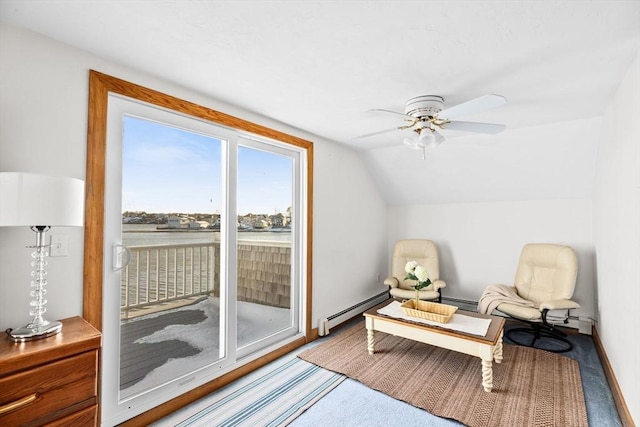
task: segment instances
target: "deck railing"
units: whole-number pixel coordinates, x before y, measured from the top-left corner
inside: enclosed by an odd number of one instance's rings
[[[132,258],[121,274],[121,318],[129,318],[135,310],[161,305],[194,297],[208,295],[219,296],[220,268],[220,242],[162,245],[128,246]],[[289,308],[290,304],[291,254],[290,244],[286,243],[268,242],[257,242],[245,243],[241,242],[238,246],[238,277],[237,290],[238,300],[255,302],[273,306]]]
[[[128,317],[129,310],[151,306],[187,298],[211,293],[214,288],[214,243],[204,243],[202,244],[184,244],[141,246],[130,246],[131,259],[121,276],[121,307],[124,317]]]

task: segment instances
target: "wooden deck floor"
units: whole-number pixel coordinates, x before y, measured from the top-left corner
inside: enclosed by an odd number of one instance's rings
[[[135,341],[171,325],[179,324],[186,325],[199,323],[207,319],[203,310],[186,310],[167,313],[153,317],[122,323],[121,328],[121,341],[120,356],[121,360],[120,379],[120,390],[125,389],[139,382],[152,370],[164,364],[170,359],[186,357],[194,355],[201,351],[183,341],[175,340],[164,341],[159,343],[136,343]]]
[[[172,365],[172,373],[174,374],[183,368],[188,370],[189,366],[179,364],[180,360],[192,356],[208,356],[201,353],[201,345],[197,348],[190,344],[186,336],[182,340],[171,334],[177,330],[166,327],[175,326],[192,338],[202,332],[200,324],[206,321],[213,321],[206,316],[217,316],[218,306],[217,299],[200,297],[187,306],[183,304],[162,307],[165,311],[150,310],[144,315],[128,320],[121,320],[120,369],[120,389],[124,395],[134,394],[143,388],[137,384],[158,368],[162,371],[164,365]],[[239,302],[237,306],[237,342],[240,346],[255,342],[269,335],[285,329],[291,324],[291,314],[289,309],[248,302]],[[160,336],[167,337],[162,342],[138,342],[141,338],[148,337],[158,331],[163,331]],[[205,350],[208,354],[213,343],[206,343]],[[212,327],[217,328],[218,322],[213,320],[214,327],[210,322],[206,328]],[[163,384],[160,382],[152,386],[158,386]],[[160,376],[168,373],[163,371]],[[174,360],[181,366],[175,365]]]

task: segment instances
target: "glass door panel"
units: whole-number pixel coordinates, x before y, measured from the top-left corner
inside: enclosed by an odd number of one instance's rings
[[[221,140],[168,125],[131,116],[125,116],[122,155],[122,243],[130,260],[120,271],[120,397],[126,398],[160,386],[169,379],[177,378],[220,359],[225,351],[220,345],[220,212],[222,207],[221,172]]]
[[[237,345],[239,349],[250,349],[254,351],[270,343],[269,338],[294,327],[295,309],[294,297],[298,293],[292,290],[293,281],[292,254],[292,212],[294,188],[294,159],[288,155],[262,149],[259,143],[251,142],[252,146],[242,145],[238,146],[237,189],[238,237],[237,258]]]

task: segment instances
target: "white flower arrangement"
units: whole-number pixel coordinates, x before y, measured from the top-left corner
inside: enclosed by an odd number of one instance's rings
[[[417,283],[411,287],[416,290],[416,307],[418,306],[419,296],[419,291],[424,288],[432,284],[427,271],[424,267],[420,266],[416,261],[410,261],[406,263],[405,268],[406,275],[404,279],[407,280],[415,280]]]

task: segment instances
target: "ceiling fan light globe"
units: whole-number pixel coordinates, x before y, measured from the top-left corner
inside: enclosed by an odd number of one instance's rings
[[[420,135],[418,141],[421,145],[427,147],[431,148],[436,146],[436,140],[435,136],[430,128],[426,127],[420,131]]]

